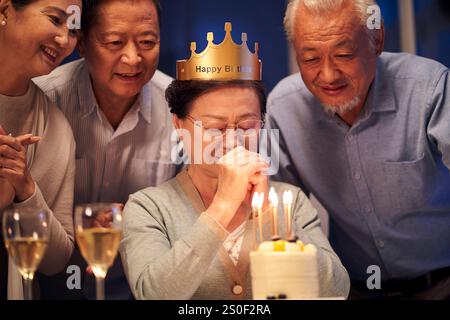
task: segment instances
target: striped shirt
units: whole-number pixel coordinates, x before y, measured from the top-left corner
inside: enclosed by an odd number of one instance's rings
[[[172,80],[169,76],[157,71],[152,79],[142,90],[140,96],[115,131],[97,104],[92,87],[86,62],[82,59],[65,65],[58,68],[49,75],[34,80],[65,114],[71,124],[77,145],[76,152],[76,161],[75,204],[97,202],[116,202],[125,203],[129,195],[141,189],[151,186],[156,186],[175,176],[177,168],[170,158],[172,145],[171,138],[173,131],[172,118],[165,97],[165,90]]]
[[[83,59],[58,67],[50,75],[33,79],[66,116],[73,130],[76,142],[76,170],[74,203],[115,202],[126,203],[129,195],[149,186],[156,186],[174,177],[179,169],[171,160],[172,143],[171,136],[174,131],[168,106],[165,100],[165,90],[173,79],[157,70],[151,81],[143,87],[139,96],[115,131],[98,105],[93,91],[87,66]],[[108,299],[130,299],[131,293],[120,262],[120,257],[115,262],[109,271],[106,281],[106,295]],[[86,279],[83,288],[84,295],[89,299],[95,297],[95,288],[93,283]],[[76,255],[71,263],[82,264],[81,257]]]

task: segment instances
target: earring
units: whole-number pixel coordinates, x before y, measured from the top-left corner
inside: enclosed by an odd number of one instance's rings
[[[3,20],[1,23],[2,26],[6,26],[7,22],[6,24],[6,20]]]

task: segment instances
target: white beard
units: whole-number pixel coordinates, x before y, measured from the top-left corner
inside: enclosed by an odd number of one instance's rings
[[[349,112],[355,108],[360,104],[361,99],[357,96],[351,100],[340,104],[332,105],[327,104],[323,104],[325,110],[328,114],[332,115],[336,114],[336,113],[341,115]]]

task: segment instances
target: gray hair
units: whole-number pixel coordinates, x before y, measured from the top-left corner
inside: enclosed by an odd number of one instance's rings
[[[285,30],[289,40],[293,40],[295,35],[294,30],[295,21],[299,5],[302,3],[315,14],[321,14],[335,11],[342,7],[348,0],[290,0],[286,10],[284,21]],[[350,0],[356,8],[362,26],[366,26],[370,15],[367,11],[368,7],[373,5],[377,5],[376,0]],[[369,32],[372,41],[375,42],[378,32]],[[368,32],[370,31],[367,27]]]

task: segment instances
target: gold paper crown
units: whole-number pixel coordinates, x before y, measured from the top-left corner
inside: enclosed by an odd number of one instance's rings
[[[196,53],[196,42],[191,42],[191,55],[190,59],[177,61],[177,80],[262,80],[262,62],[258,59],[259,44],[255,42],[255,53],[252,53],[247,46],[247,34],[243,32],[241,37],[242,41],[241,45],[236,44],[231,37],[232,25],[228,21],[225,25],[226,34],[222,43],[217,45],[213,43],[214,37],[213,32],[208,32],[207,36],[208,44],[204,51],[200,53]]]

